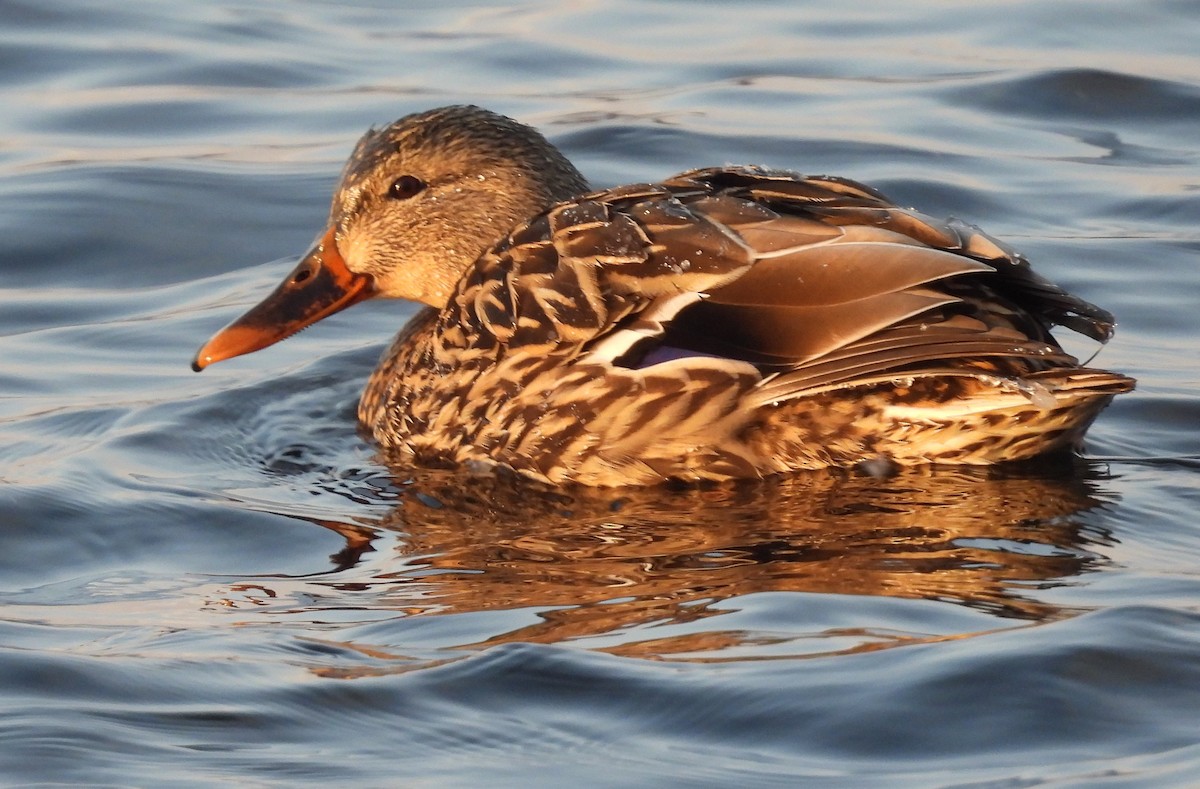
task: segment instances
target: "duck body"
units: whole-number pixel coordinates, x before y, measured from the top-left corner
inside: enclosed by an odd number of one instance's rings
[[[536,131],[483,110],[458,106],[410,116],[364,138],[343,175],[326,236],[271,298],[216,336],[197,356],[196,367],[267,344],[365,295],[412,295],[429,304],[398,335],[369,381],[358,408],[359,421],[392,459],[407,464],[502,467],[544,482],[610,486],[748,478],[789,471],[876,462],[985,464],[1022,459],[1074,446],[1111,397],[1134,387],[1126,376],[1080,366],[1050,335],[1052,325],[1065,326],[1103,342],[1112,334],[1112,316],[1036,275],[1024,258],[972,226],[955,220],[939,221],[893,205],[879,193],[851,181],[752,167],[697,169],[658,182],[588,192],[581,176]],[[337,295],[310,298],[297,322],[289,299],[325,278]],[[400,192],[372,209],[369,195]],[[461,220],[427,219],[435,208]]]

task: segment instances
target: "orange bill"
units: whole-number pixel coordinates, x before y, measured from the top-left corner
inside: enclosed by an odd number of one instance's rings
[[[282,340],[322,319],[369,297],[374,293],[373,279],[368,275],[351,272],[338,251],[332,227],[278,287],[259,304],[215,334],[198,352],[191,365],[197,373],[213,363],[259,350]]]

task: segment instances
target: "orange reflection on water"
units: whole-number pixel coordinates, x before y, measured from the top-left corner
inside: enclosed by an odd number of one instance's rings
[[[399,506],[372,527],[321,521],[347,538],[347,547],[335,557],[343,568],[373,549],[373,534],[397,534],[389,556],[371,558],[376,570],[367,583],[331,584],[363,606],[420,616],[537,609],[535,621],[457,648],[472,650],[507,642],[574,643],[617,654],[650,658],[723,659],[739,648],[769,646],[772,634],[722,629],[716,621],[696,625],[737,608],[726,601],[766,591],[893,597],[954,602],[1002,617],[1038,621],[1069,614],[1038,596],[1037,589],[1062,583],[1104,560],[1086,547],[1108,540],[1075,516],[1102,503],[1087,475],[1026,469],[918,469],[887,479],[824,473],[707,489],[548,492],[496,478],[469,478],[441,471],[407,475]],[[872,633],[848,628],[823,634],[855,651],[957,636]],[[366,654],[388,650],[343,642],[342,646]]]

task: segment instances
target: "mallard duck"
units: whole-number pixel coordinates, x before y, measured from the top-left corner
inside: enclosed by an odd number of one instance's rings
[[[864,464],[991,464],[1071,448],[1110,399],[1135,385],[1127,376],[1081,366],[1049,333],[1058,324],[1104,343],[1113,332],[1113,316],[1037,275],[1024,257],[972,226],[951,218],[943,222],[895,205],[878,192],[853,181],[743,165],[698,169],[655,182],[594,191],[570,161],[533,128],[476,106],[453,106],[412,114],[362,137],[342,173],[325,233],[272,294],[205,343],[192,363],[194,369],[266,347],[335,312],[371,297],[403,298],[427,304],[394,339],[362,394],[357,417],[390,458],[396,462],[501,470],[553,484],[608,486],[759,477],[787,471]]]

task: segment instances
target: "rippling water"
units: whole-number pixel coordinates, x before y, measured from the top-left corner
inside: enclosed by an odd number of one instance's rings
[[[0,783],[203,785],[630,786],[1192,786],[1200,783],[1200,445],[1200,354],[1196,354],[1200,196],[1200,6],[1191,0],[861,3],[532,2],[507,7],[455,1],[401,11],[373,2],[49,3],[14,0],[0,5],[0,229]],[[1099,363],[1141,380],[1099,420],[1082,460],[998,471],[913,471],[885,481],[823,476],[713,490],[531,496],[440,471],[393,479],[354,431],[354,402],[384,343],[413,310],[402,303],[363,305],[277,347],[194,376],[187,365],[198,343],[272,286],[319,229],[341,161],[367,125],[456,101],[480,103],[541,126],[599,186],[659,177],[693,166],[745,162],[857,177],[930,214],[962,216],[1024,249],[1046,275],[1116,312],[1122,325]]]

